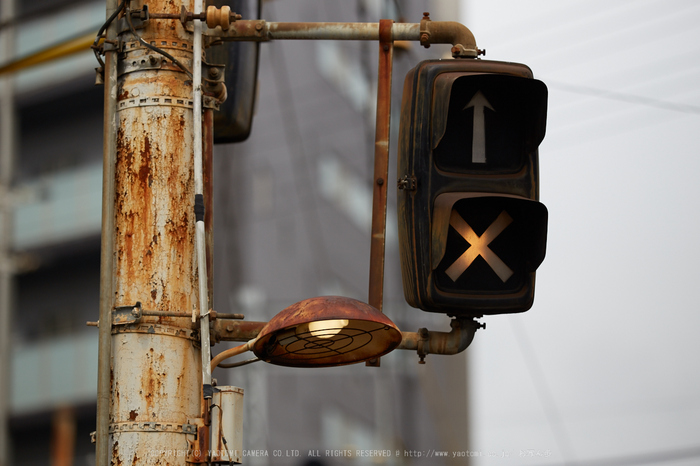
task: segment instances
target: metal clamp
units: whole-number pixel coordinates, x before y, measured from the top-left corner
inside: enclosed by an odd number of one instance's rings
[[[429,332],[427,328],[420,328],[418,331],[418,338],[417,351],[419,358],[419,364],[425,364],[425,358],[429,352]]]
[[[397,181],[397,188],[400,190],[417,191],[417,179],[413,176],[405,175]]]
[[[197,426],[192,424],[163,423],[161,422],[146,422],[142,423],[128,422],[118,422],[109,424],[109,433],[144,432],[161,432],[180,433],[188,435],[197,435]]]
[[[112,313],[112,325],[114,326],[135,324],[139,322],[142,316],[141,302],[137,302],[134,306],[120,306],[115,308]]]
[[[131,22],[135,30],[146,28],[145,27],[150,17],[148,9],[148,5],[144,5],[142,10],[129,10],[125,13],[130,15]],[[118,25],[118,34],[120,34],[129,31],[130,29],[129,23],[126,17],[123,17],[118,20],[117,27]]]
[[[422,47],[429,48],[430,46],[430,38],[431,34],[428,28],[428,24],[431,20],[428,12],[424,12],[423,17],[420,22],[420,33],[419,40]]]

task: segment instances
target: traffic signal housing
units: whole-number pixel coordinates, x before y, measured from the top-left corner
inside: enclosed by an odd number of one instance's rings
[[[226,99],[214,113],[214,144],[220,144],[241,142],[247,139],[251,133],[256,96],[259,55],[259,42],[230,41],[209,46],[206,51],[207,61],[212,64],[224,64],[225,85],[228,95]],[[230,5],[231,11],[241,14],[245,19],[260,15],[256,13],[262,0],[207,0],[206,4],[220,8],[225,5]]]
[[[544,137],[546,124],[547,89],[544,83],[534,79],[531,70],[523,64],[472,59],[424,60],[408,73],[405,80],[402,103],[398,156],[398,208],[400,255],[405,297],[410,306],[454,316],[475,316],[526,311],[533,305],[536,271],[546,254],[547,208],[538,201],[538,147]]]

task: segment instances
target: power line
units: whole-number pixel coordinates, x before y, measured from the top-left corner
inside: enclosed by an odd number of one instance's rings
[[[300,206],[308,206],[304,213],[309,217],[302,222],[310,250],[316,254],[312,261],[314,280],[318,289],[323,278],[328,275],[331,270],[327,242],[324,236],[315,186],[311,179],[312,175],[312,163],[305,145],[305,141],[299,123],[300,119],[295,104],[295,95],[292,91],[292,83],[282,45],[272,44],[269,56],[273,70],[273,77],[280,109],[280,113],[285,141],[288,149],[287,153],[290,158],[292,177],[294,181],[295,193]],[[268,9],[274,17],[274,7],[270,6]]]
[[[620,456],[582,461],[578,461],[578,466],[634,466],[648,464],[670,463],[670,462],[700,458],[700,447],[690,447],[688,448],[681,448],[673,450],[666,450],[626,456]],[[565,463],[553,464],[549,463],[545,466],[565,466]]]
[[[509,320],[511,325],[536,391],[544,412],[553,434],[556,442],[565,459],[564,466],[581,466],[579,462],[574,460],[575,454],[570,438],[567,432],[563,421],[546,380],[544,373],[527,335],[525,329],[520,323],[519,319],[514,317]]]
[[[557,81],[545,80],[548,86],[560,89],[564,91],[578,94],[591,96],[603,99],[619,101],[650,107],[680,112],[689,114],[700,115],[700,106],[669,102],[643,96],[607,90],[585,86],[565,83]]]

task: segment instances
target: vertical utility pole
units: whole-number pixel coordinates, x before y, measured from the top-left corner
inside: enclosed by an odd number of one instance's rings
[[[14,265],[11,255],[13,224],[13,209],[11,191],[13,172],[15,141],[15,130],[14,79],[11,74],[0,78],[0,466],[7,466],[9,462],[9,430],[8,421],[10,392],[11,348],[10,341],[11,311],[13,296],[13,273]],[[14,54],[14,26],[6,26],[0,33],[0,60],[4,61],[10,59]],[[14,16],[14,0],[5,0],[0,3],[0,22],[10,21]]]
[[[143,8],[144,1],[134,0],[124,13],[129,27],[118,35],[124,51],[119,54],[116,114],[116,159],[114,185],[113,278],[112,296],[115,315],[111,331],[112,374],[109,428],[111,463],[125,466],[139,463],[181,465],[194,460],[186,455],[196,421],[203,418],[201,357],[198,332],[192,330],[192,318],[175,317],[172,313],[191,315],[199,307],[197,261],[195,246],[195,211],[193,87],[193,45],[192,22],[185,26],[178,20],[181,6],[193,11],[192,1],[151,0],[147,2],[151,19],[144,23],[138,10]],[[139,314],[138,302],[148,312],[136,319]]]

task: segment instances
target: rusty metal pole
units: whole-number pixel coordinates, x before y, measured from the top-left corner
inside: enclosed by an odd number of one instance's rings
[[[113,22],[107,28],[104,48],[105,56],[104,77],[103,168],[101,242],[99,321],[98,355],[97,405],[96,426],[96,466],[108,466],[110,462],[109,433],[111,402],[111,385],[112,371],[111,328],[112,310],[114,303],[114,256],[115,252],[114,233],[115,218],[114,213],[116,155],[117,63],[117,49],[115,45],[117,37],[117,24]],[[118,10],[118,0],[107,0],[106,11],[106,18],[111,17]]]
[[[123,51],[118,65],[117,144],[114,215],[115,220],[114,295],[116,309],[133,306],[139,301],[145,309],[185,313],[199,309],[197,261],[195,249],[194,111],[192,70],[193,66],[193,34],[178,19],[153,19],[141,24],[138,12],[146,2],[135,0],[130,2],[132,15],[130,28],[120,34]],[[202,375],[199,336],[192,329],[192,320],[164,315],[143,317],[124,325],[115,325],[112,330],[112,384],[110,426],[111,464],[123,466],[141,464],[182,465],[203,460],[192,451],[193,433],[201,427],[201,403]],[[150,13],[179,15],[181,6],[192,12],[193,1],[148,0]],[[130,31],[131,26],[143,41],[175,58],[180,64],[147,46]]]
[[[388,186],[391,101],[392,73],[393,55],[392,20],[381,20],[379,24],[379,57],[377,95],[377,102],[373,188],[373,201],[371,235],[368,304],[383,312],[383,295],[386,231],[387,193]],[[366,362],[368,366],[379,366],[379,358]]]

